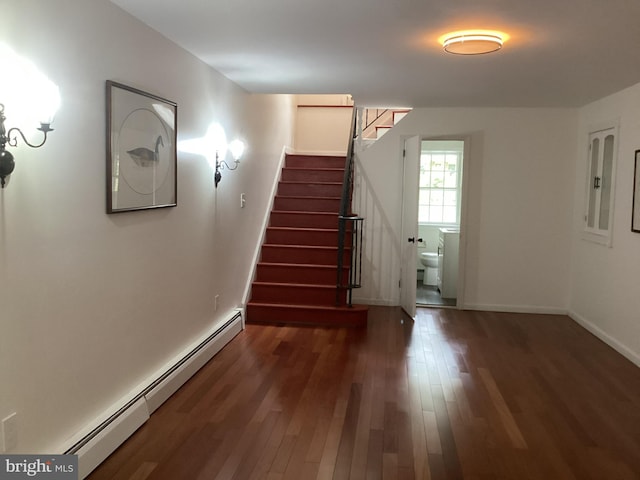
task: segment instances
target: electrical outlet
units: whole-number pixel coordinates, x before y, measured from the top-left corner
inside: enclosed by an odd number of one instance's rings
[[[214,311],[217,311],[218,307],[219,295],[215,295],[214,300]]]
[[[16,411],[2,420],[3,441],[4,445],[4,451],[8,452],[12,451],[16,449],[18,444],[18,434],[17,415]]]
[[[245,207],[246,202],[245,193],[241,193],[240,198],[240,207],[243,208]]]

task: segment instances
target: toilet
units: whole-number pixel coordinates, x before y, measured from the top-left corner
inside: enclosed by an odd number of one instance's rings
[[[421,263],[425,268],[425,273],[423,279],[423,285],[436,285],[437,281],[438,255],[436,252],[423,252],[419,254]]]

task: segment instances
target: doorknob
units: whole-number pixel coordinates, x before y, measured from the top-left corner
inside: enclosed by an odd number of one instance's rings
[[[416,240],[415,237],[410,237],[409,239],[408,237],[408,242],[411,243],[415,243]],[[423,240],[422,238],[418,238],[417,240],[419,243],[423,242]]]

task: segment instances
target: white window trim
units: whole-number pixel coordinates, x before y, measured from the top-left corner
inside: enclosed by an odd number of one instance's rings
[[[456,215],[458,222],[444,223],[446,222],[423,222],[419,221],[418,224],[424,226],[443,228],[450,228],[454,226],[458,226],[460,224],[462,212],[461,206],[462,194],[462,176],[464,165],[464,155],[466,153],[463,146],[463,150],[454,152],[458,154],[459,163],[456,169],[457,174],[457,178],[456,195],[457,193],[456,206],[457,210]],[[425,187],[418,186],[418,191]],[[419,212],[420,205],[419,204],[418,210]]]

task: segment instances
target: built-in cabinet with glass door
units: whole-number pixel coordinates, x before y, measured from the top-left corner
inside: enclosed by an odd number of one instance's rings
[[[587,199],[586,212],[584,217],[585,223],[585,232],[589,238],[600,243],[610,244],[613,213],[613,208],[615,177],[616,142],[617,128],[609,128],[594,132],[589,135],[589,149],[587,187]]]

